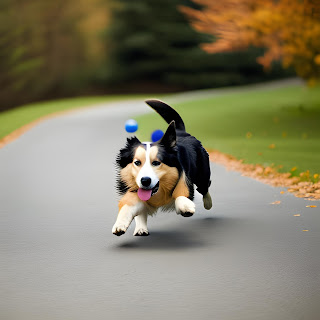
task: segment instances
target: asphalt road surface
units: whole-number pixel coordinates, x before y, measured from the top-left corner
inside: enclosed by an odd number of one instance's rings
[[[45,121],[0,150],[0,223],[1,269],[0,320],[50,320],[161,319],[266,320],[320,320],[320,205],[316,208],[306,208],[311,202],[296,198],[290,194],[279,194],[282,189],[268,186],[234,172],[228,172],[222,167],[212,163],[213,183],[211,188],[214,204],[212,211],[205,211],[198,198],[196,215],[188,219],[173,213],[159,213],[149,220],[150,237],[133,237],[133,224],[121,238],[110,233],[117,214],[114,161],[115,155],[125,140],[124,122],[133,114],[149,110],[142,101],[113,103],[108,106],[86,110]],[[282,201],[279,205],[271,205],[276,200]]]

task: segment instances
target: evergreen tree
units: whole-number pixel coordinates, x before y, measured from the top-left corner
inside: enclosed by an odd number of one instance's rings
[[[179,89],[202,88],[238,84],[256,81],[265,77],[262,67],[256,64],[257,50],[246,52],[214,55],[204,52],[200,47],[201,43],[212,41],[212,36],[199,33],[191,27],[186,17],[179,10],[180,5],[192,7],[196,6],[193,2],[186,0],[118,0],[113,4],[111,22],[107,34],[107,46],[108,60],[100,75],[101,79],[111,85],[156,83],[172,86]]]
[[[163,83],[175,82],[175,78],[183,77],[193,72],[198,69],[202,58],[207,55],[199,48],[200,43],[210,41],[211,37],[198,33],[191,27],[183,14],[177,10],[177,5],[191,5],[191,1],[179,0],[141,0],[137,1],[127,0],[117,0],[117,4],[113,6],[112,22],[109,28],[108,35],[108,63],[105,70],[107,78],[114,82],[127,83],[133,81],[151,81]]]

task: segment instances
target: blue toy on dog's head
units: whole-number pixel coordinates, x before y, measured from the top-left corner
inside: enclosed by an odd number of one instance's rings
[[[133,119],[130,119],[125,122],[125,128],[126,132],[131,133],[133,133],[137,131],[138,129],[138,125],[137,121]],[[151,140],[152,142],[156,142],[160,140],[164,134],[162,130],[158,129],[154,131],[153,131],[151,135]]]
[[[162,207],[166,209],[175,209],[177,213],[185,217],[193,216],[196,207],[193,202],[194,194],[194,185],[196,185],[199,193],[203,195],[203,203],[205,208],[209,210],[212,206],[212,201],[208,190],[211,183],[210,176],[209,155],[198,140],[186,132],[184,123],[180,116],[173,108],[158,100],[147,100],[146,103],[162,116],[169,125],[166,131],[160,140],[149,142],[140,142],[136,136],[127,138],[126,146],[120,150],[116,160],[119,172],[117,183],[117,188],[122,197],[119,202],[119,214],[112,230],[115,235],[119,236],[125,233],[131,222],[135,217],[136,227],[133,235],[140,236],[150,235],[147,228],[147,217]]]
[[[160,140],[163,137],[164,133],[162,130],[158,129],[154,131],[153,132],[151,135],[151,140],[152,142],[156,142]]]

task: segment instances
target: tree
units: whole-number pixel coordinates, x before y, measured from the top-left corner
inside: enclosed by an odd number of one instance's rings
[[[179,5],[188,5],[188,8],[201,9],[187,0],[142,0],[138,1],[126,0],[116,0],[111,8],[111,22],[108,27],[106,42],[107,63],[100,71],[100,82],[118,88],[125,88],[120,90],[154,90],[176,90],[206,88],[229,85],[237,85],[261,80],[266,78],[261,67],[255,61],[257,50],[261,54],[261,50],[252,49],[247,52],[224,54],[209,54],[200,48],[200,43],[209,43],[213,40],[211,35],[195,31],[190,25],[187,19],[178,9]],[[275,77],[275,73],[267,76]]]
[[[251,45],[267,49],[264,54],[256,60],[266,68],[270,68],[272,61],[281,60],[284,67],[292,66],[298,75],[313,84],[320,76],[320,3],[316,0],[242,0],[226,0],[222,1],[200,0],[193,1],[205,8],[201,10],[181,6],[181,11],[188,16],[196,30],[214,35],[215,41],[203,44],[202,48],[207,52],[213,53],[239,50],[247,48]]]
[[[1,0],[0,6],[0,111],[16,105],[45,98],[51,98],[56,96],[69,95],[79,91],[91,80],[87,78],[88,68],[96,67],[95,60],[101,60],[100,38],[93,36],[100,29],[106,28],[106,5],[99,0],[58,0],[54,1],[32,0]]]
[[[200,43],[208,41],[209,36],[196,32],[188,23],[187,19],[177,9],[177,5],[192,5],[189,0],[143,0],[139,1],[125,0],[118,0],[113,2],[111,23],[107,32],[107,46],[108,62],[105,69],[105,78],[112,84],[121,83],[144,82],[165,83],[182,83],[186,84],[198,69],[202,59],[205,55],[198,47]]]

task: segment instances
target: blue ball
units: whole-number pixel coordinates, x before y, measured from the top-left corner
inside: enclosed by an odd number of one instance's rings
[[[158,129],[156,130],[151,134],[151,138],[152,142],[156,142],[160,140],[163,136],[164,134],[162,130]]]
[[[134,119],[130,119],[125,122],[125,130],[129,133],[133,133],[137,131],[138,129],[138,125],[137,121],[134,120]]]

